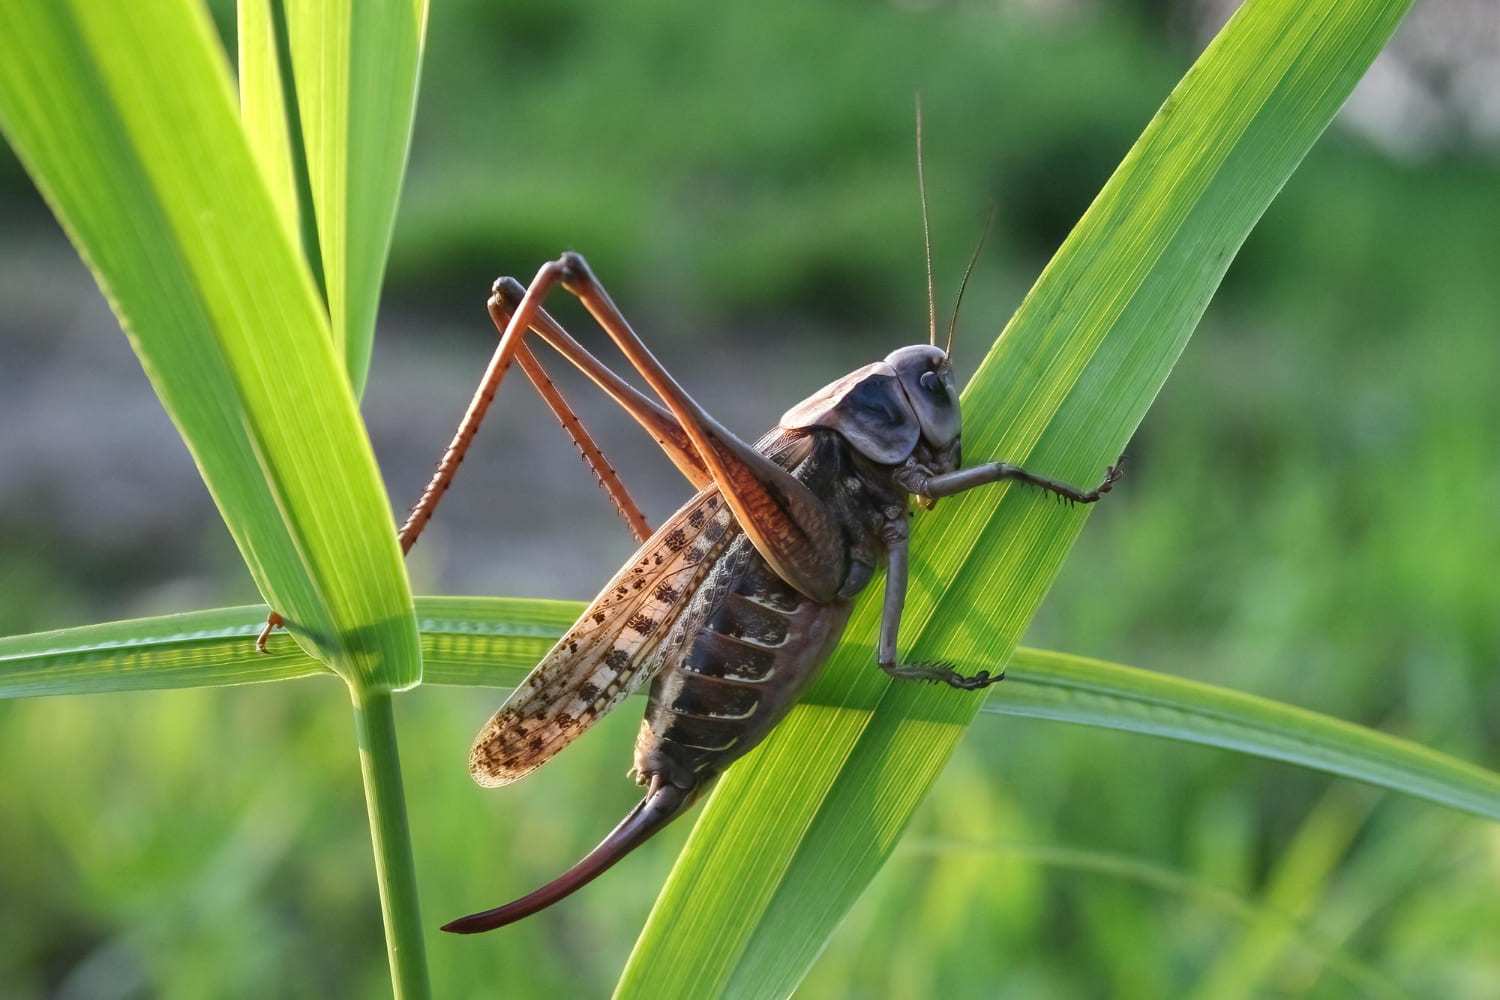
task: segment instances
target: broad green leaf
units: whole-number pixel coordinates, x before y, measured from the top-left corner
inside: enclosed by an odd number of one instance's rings
[[[227,60],[204,10],[186,0],[142,0],[128,4],[18,0],[0,6],[0,126],[97,279],[195,460],[258,586],[312,652],[362,687],[405,687],[421,677],[410,596],[374,459],[310,276],[275,208],[239,121]]]
[[[285,0],[285,9],[300,127],[317,226],[323,277],[334,340],[357,395],[365,385],[380,292],[410,140],[427,14],[427,0]]]
[[[1019,648],[1009,663],[1006,680],[990,689],[982,707],[985,713],[1049,719],[1147,734],[1289,762],[1401,792],[1500,821],[1500,774],[1400,738],[1275,701],[1166,675],[1064,654]],[[253,652],[252,641],[266,613],[263,606],[227,608],[0,638],[0,698],[224,685],[305,677],[325,671],[284,636],[271,640],[269,656]],[[583,604],[538,599],[421,597],[416,602],[427,683],[505,688],[515,686],[581,612]],[[823,714],[836,707],[812,691],[794,714]],[[959,661],[958,666],[971,672],[993,663]],[[873,652],[867,648],[861,652],[866,672],[872,670]]]
[[[1241,9],[1179,84],[1035,285],[964,395],[967,460],[1002,458],[1075,483],[1092,484],[1129,438],[1171,369],[1239,245],[1331,118],[1405,12],[1407,0],[1252,0]],[[810,707],[789,719],[719,782],[648,921],[619,985],[617,996],[785,996],[795,988],[844,914],[881,866],[983,700],[961,692],[892,683],[867,668],[880,604],[877,586],[859,602],[846,641],[820,679]],[[918,520],[913,533],[914,579],[905,614],[903,650],[909,659],[1004,663],[1044,596],[1086,516],[1030,491],[994,488],[975,492]]]

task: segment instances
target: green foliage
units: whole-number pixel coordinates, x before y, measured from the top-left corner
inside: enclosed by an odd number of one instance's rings
[[[284,170],[262,173],[239,117],[222,48],[204,9],[183,0],[127,5],[24,3],[8,5],[0,20],[0,124],[102,288],[189,448],[259,588],[312,652],[348,681],[354,702],[394,978],[400,995],[426,996],[426,974],[388,692],[418,684],[421,672],[410,594],[375,464],[339,354],[361,382],[405,146],[361,164],[369,187],[350,181],[347,159],[408,130],[424,8],[401,4],[404,20],[362,4],[359,15],[301,4],[290,39],[303,107],[328,302],[321,301],[298,247]],[[288,129],[262,107],[250,120],[262,130],[261,156],[289,155]],[[350,206],[374,210],[373,231],[350,225]],[[277,64],[265,51],[248,65],[268,74]],[[351,228],[359,252],[347,250]]]
[[[255,0],[242,6],[240,14],[243,94],[248,128],[268,175],[277,178],[279,213],[294,232],[299,219],[310,214],[316,219],[316,246],[333,335],[357,394],[363,389],[368,370],[378,302],[408,148],[427,9],[426,0],[286,4],[274,13],[270,4]],[[313,204],[296,206],[291,196],[299,173]],[[282,110],[294,108],[298,116],[290,123]],[[295,94],[285,92],[293,80]]]
[[[1455,886],[1484,865],[1442,812],[1382,807],[1365,791],[1285,781],[1248,804],[1229,790],[1265,781],[1227,756],[1019,719],[978,727],[899,846],[896,840],[979,700],[940,691],[883,689],[858,626],[839,662],[771,746],[730,773],[636,956],[632,976],[699,977],[716,968],[745,992],[786,992],[829,936],[808,995],[1097,992],[1237,996],[1272,987],[1331,996],[1397,992],[1390,981],[1451,984],[1466,972],[1431,962],[1426,942],[1485,915],[1416,879]],[[879,8],[851,22],[833,7],[806,7],[770,44],[761,11],[728,11],[714,32],[667,6],[520,4],[489,13],[463,4],[463,57],[437,63],[428,82],[484,75],[495,101],[435,105],[392,267],[399,282],[454,282],[453,262],[481,247],[489,266],[555,253],[557,233],[639,286],[687,276],[662,297],[747,315],[787,301],[861,320],[920,297],[898,229],[911,213],[910,193],[871,159],[909,149],[908,78],[886,71],[908,47],[945,53],[924,87],[930,116],[929,169],[959,190],[1003,192],[1001,255],[1047,254],[1049,225],[1071,222],[1176,70],[1119,14],[1039,27]],[[351,5],[319,29],[301,4],[279,39],[271,2],[240,4],[241,135],[230,127],[223,64],[196,13],[151,39],[184,59],[114,105],[140,21],[84,8],[0,13],[0,37],[21,39],[9,17],[83,28],[78,46],[20,45],[0,69],[0,119],[9,138],[75,128],[40,171],[73,185],[50,193],[142,343],[175,328],[164,365],[141,355],[191,442],[195,407],[250,415],[194,451],[265,593],[286,609],[304,547],[360,545],[339,588],[385,588],[410,658],[411,615],[369,455],[340,366],[361,385],[404,153],[425,12],[406,3]],[[1137,661],[1212,673],[1359,719],[1411,711],[1392,727],[1483,746],[1464,674],[1496,586],[1452,550],[1452,523],[1486,501],[1485,468],[1491,396],[1423,417],[1446,446],[1414,457],[1413,474],[1448,484],[1439,497],[1392,482],[1387,465],[1347,483],[1328,438],[1365,374],[1399,370],[1444,386],[1489,350],[1476,300],[1429,289],[1487,286],[1486,174],[1425,187],[1336,148],[1275,227],[1282,286],[1255,309],[1296,331],[1322,323],[1331,378],[1300,380],[1282,365],[1251,391],[1223,347],[1192,360],[1152,443],[1200,475],[1171,494],[1124,491],[1089,537],[1089,578],[1065,574],[1039,630],[1074,647],[1137,648]],[[348,760],[327,752],[338,733],[315,700],[260,689],[43,701],[6,734],[7,760],[31,760],[3,812],[19,858],[53,853],[120,873],[96,900],[87,885],[29,888],[70,928],[76,912],[110,912],[130,930],[82,933],[74,989],[121,952],[151,956],[152,993],[203,996],[273,982],[310,993],[379,994],[372,918],[338,941],[335,914],[374,909],[352,886],[369,875],[342,823],[357,812]],[[1260,0],[1239,19],[1253,26],[1295,13],[1286,34],[1222,42],[1152,125],[1162,160],[1137,150],[1036,289],[967,398],[970,455],[1004,454],[1081,481],[1095,476],[1142,414],[1248,228],[1384,37],[1400,4],[1344,4],[1333,14]],[[1019,650],[984,710],[1159,734],[1287,760],[1494,815],[1495,776],[1411,743],[1245,695],[1065,655]],[[612,773],[633,722],[620,712],[534,784],[470,807],[459,760],[481,706],[430,689],[402,700],[431,744],[408,749],[424,803],[411,817],[423,879],[449,916],[567,863],[625,803],[595,794],[597,765]],[[919,579],[903,647],[977,666],[1002,661],[1040,601],[1082,518],[1012,491],[942,506],[917,538]],[[247,651],[256,614],[231,609],[0,640],[0,694],[122,692],[324,673],[284,636],[261,658]],[[612,980],[681,828],[569,905],[484,942],[435,941],[440,991],[598,992]],[[507,600],[417,602],[426,680],[439,683],[510,682],[554,637],[574,605]],[[404,836],[389,700],[375,691],[358,714],[379,865]],[[1379,237],[1369,204],[1401,204],[1473,244],[1410,267],[1410,286],[1370,287],[1367,268],[1425,231]],[[205,270],[182,221],[251,201],[245,278]],[[203,175],[134,140],[167,96],[215,120],[148,134],[216,137]],[[1429,641],[1401,649],[1347,609],[1382,599],[1371,580],[1410,581],[1411,599],[1384,617],[1422,616]],[[1370,499],[1341,521],[1356,538],[1375,511],[1395,511],[1404,531],[1345,553],[1316,530],[1348,494]],[[1363,335],[1413,299],[1453,349],[1421,352]],[[256,497],[307,479],[332,412],[334,489],[283,509]],[[214,373],[257,357],[273,383],[164,386],[190,350]],[[1260,472],[1268,454],[1281,456],[1263,485],[1275,504],[1205,503],[1221,472]],[[960,80],[981,78],[997,105],[964,109],[996,129],[941,124]],[[1170,545],[1211,535],[1240,560],[1184,566]],[[17,79],[63,81],[19,126]],[[1432,679],[1394,693],[1378,681],[1398,656]],[[683,890],[711,846],[728,888]],[[940,198],[939,232],[960,236],[971,205]],[[1321,590],[1299,593],[1285,567],[1301,559],[1324,575]],[[1250,593],[1228,629],[1191,614]],[[255,783],[217,763],[225,746],[267,770]],[[261,891],[298,909],[289,922],[243,901]],[[836,935],[831,928],[889,852],[893,858]],[[1366,900],[1413,899],[1393,917],[1360,917]],[[419,941],[414,896],[386,916]],[[594,819],[556,819],[569,795],[600,807]],[[765,92],[736,92],[745,66],[768,68]],[[1113,817],[1100,851],[1067,846],[1098,829],[1101,812]],[[672,148],[682,166],[660,185],[654,148]],[[130,854],[110,860],[87,834],[99,826]],[[1137,885],[1183,895],[1162,911],[1147,907]],[[1200,907],[1240,922],[1227,948]],[[116,747],[106,768],[68,769],[100,746]],[[131,290],[145,272],[168,291],[160,303]],[[1216,116],[1182,98],[1196,87],[1228,110]],[[118,121],[57,113],[94,100]],[[1352,957],[1388,940],[1405,944],[1369,964]],[[297,308],[286,323],[262,311],[285,295]],[[238,830],[210,810],[244,801]],[[1017,858],[1055,867],[1048,886]],[[116,52],[95,51],[106,18]],[[666,68],[644,93],[642,65]],[[1327,45],[1285,63],[1309,37]],[[206,64],[214,87],[185,85]],[[1453,855],[1451,869],[1409,863]],[[824,869],[849,880],[829,894]]]
[[[223,52],[204,13],[189,3],[167,0],[143,6],[8,4],[0,28],[6,44],[0,72],[0,122],[110,299],[160,397],[185,438],[258,586],[319,656],[362,683],[406,687],[421,678],[407,588],[371,449],[332,349],[327,323],[304,263],[278,221],[238,120]],[[176,136],[194,136],[193,156],[180,153]],[[153,51],[174,53],[170,60],[151,59]]]

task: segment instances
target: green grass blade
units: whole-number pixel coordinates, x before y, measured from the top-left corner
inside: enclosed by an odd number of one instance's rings
[[[1491,819],[1500,820],[1500,774],[1410,741],[1314,712],[1240,692],[1139,669],[1059,653],[1019,648],[1010,663],[1006,681],[993,689],[985,705],[985,712],[1057,720],[1134,732],[1229,749],[1296,764],[1404,792]]]
[[[260,604],[124,621],[0,638],[0,698],[186,688],[293,679],[325,673],[327,668],[303,652],[283,632],[272,635],[267,654],[256,653],[252,645],[268,610]],[[497,598],[420,598],[418,606],[425,680],[436,683],[508,687],[516,684],[581,612],[583,606],[572,602]]]
[[[237,32],[239,84],[241,115],[252,152],[259,165],[277,211],[289,233],[300,235],[301,213],[293,138],[289,129],[289,93],[281,62],[281,44],[273,11],[274,0],[239,0],[237,8]]]
[[[285,7],[297,99],[333,336],[357,395],[362,391],[367,375],[378,302],[409,145],[427,15],[427,0],[344,0],[340,2],[296,0]]]
[[[1179,84],[1029,294],[965,395],[965,453],[971,459],[1001,457],[1074,482],[1093,482],[1134,430],[1169,372],[1236,250],[1343,101],[1406,10],[1406,0],[1255,0],[1243,7]],[[868,668],[880,596],[871,592],[859,603],[846,642],[817,685],[816,707],[784,722],[763,745],[725,775],[697,824],[624,972],[617,996],[785,996],[795,988],[838,922],[883,863],[982,700],[922,685],[891,685]],[[918,520],[913,545],[916,569],[905,619],[906,655],[915,660],[1005,661],[1046,593],[1085,516],[1018,490],[988,490]]]
[[[1493,820],[1500,820],[1500,774],[1401,738],[1285,704],[1184,679],[1086,658],[1022,647],[1012,657],[1005,682],[991,689],[983,705],[984,713],[1048,719],[1152,735],[1297,764],[1418,797]],[[0,698],[207,686],[290,679],[321,674],[325,669],[284,637],[272,639],[269,656],[252,652],[252,641],[266,610],[258,604],[0,638]],[[514,686],[583,610],[581,603],[509,598],[420,597],[416,603],[427,683],[504,688]],[[824,714],[836,707],[813,691],[793,715]],[[968,672],[993,663],[958,662]]]
[[[302,651],[285,633],[278,633],[269,644],[267,654],[254,653],[253,642],[265,620],[266,606],[252,605],[108,623],[0,638],[0,697],[26,697],[175,689],[289,679],[326,674],[328,668]]]
[[[315,654],[361,685],[407,687],[421,677],[409,592],[374,460],[309,274],[279,218],[241,127],[224,52],[204,11],[185,0],[145,0],[127,5],[24,0],[0,6],[0,125],[110,300],[159,396],[189,447],[257,584]]]
[[[302,250],[326,310],[327,294],[322,267],[322,258],[296,98],[284,4],[277,0],[242,0],[237,6],[241,115],[252,150],[271,191],[279,216]]]

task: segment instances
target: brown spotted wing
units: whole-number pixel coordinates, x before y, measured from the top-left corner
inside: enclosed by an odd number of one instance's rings
[[[480,785],[495,786],[513,782],[545,762],[652,676],[677,646],[703,624],[689,621],[685,609],[706,607],[708,602],[693,600],[718,558],[740,532],[735,519],[715,487],[700,492],[651,537],[524,680],[477,737],[470,758],[471,771]]]
[[[737,567],[723,565],[723,555],[742,531],[716,486],[703,489],[654,533],[522,682],[478,735],[470,754],[470,770],[483,787],[509,784],[539,767],[650,678],[674,656],[682,654],[737,577]],[[805,441],[779,430],[758,441],[755,447],[782,465],[795,464],[806,452]]]

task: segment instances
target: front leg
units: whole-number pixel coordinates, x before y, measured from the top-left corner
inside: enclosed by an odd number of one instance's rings
[[[964,676],[945,664],[900,664],[897,660],[898,631],[907,588],[909,539],[909,522],[901,508],[890,508],[883,532],[883,539],[887,547],[888,565],[877,657],[880,668],[892,677],[943,682],[960,689],[971,690],[982,688],[1003,679],[1004,672],[992,677],[986,670],[972,676]]]
[[[929,506],[939,498],[954,495],[981,485],[1007,480],[1015,480],[1041,488],[1069,502],[1087,504],[1095,503],[1123,477],[1124,455],[1115,464],[1109,467],[1102,482],[1092,489],[1086,490],[1029,472],[1018,466],[1001,462],[994,462],[938,475],[929,475],[914,465],[902,471],[901,480],[903,485]]]

